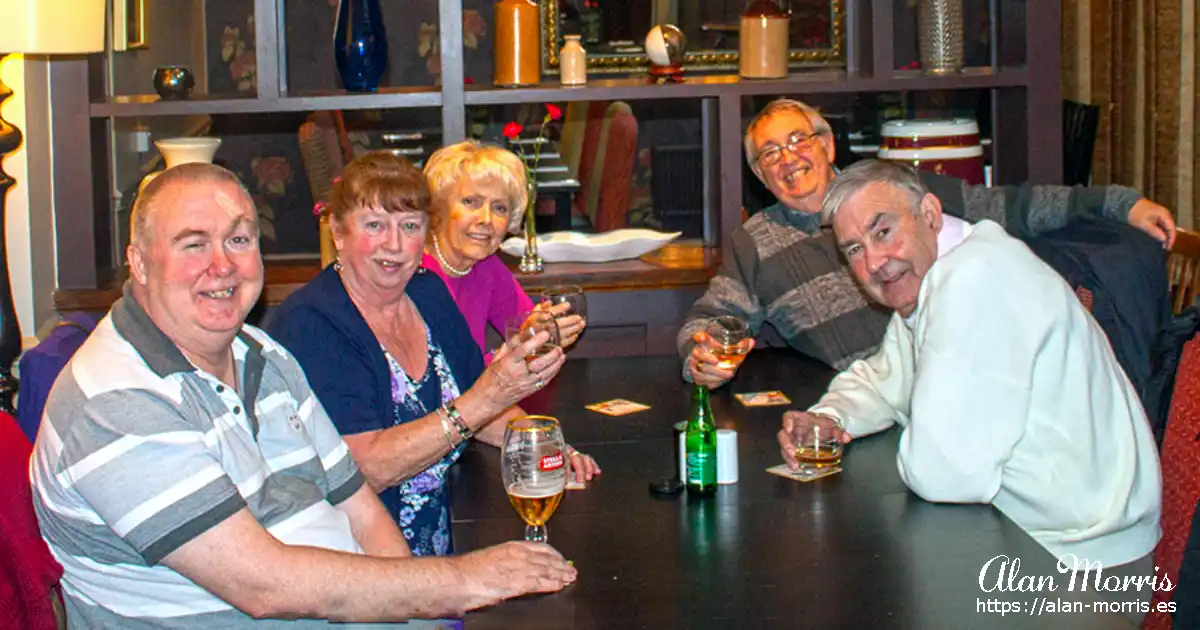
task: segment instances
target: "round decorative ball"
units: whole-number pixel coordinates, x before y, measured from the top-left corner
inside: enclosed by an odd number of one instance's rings
[[[678,27],[668,24],[663,25],[657,25],[650,30],[645,39],[645,49],[650,60],[655,66],[675,66],[682,63],[686,48],[686,36]]]
[[[161,66],[156,69],[154,76],[154,88],[163,100],[173,100],[186,99],[190,94],[195,84],[193,73],[189,68],[182,66]]]

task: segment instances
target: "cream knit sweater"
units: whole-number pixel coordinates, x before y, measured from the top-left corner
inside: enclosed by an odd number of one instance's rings
[[[922,282],[916,311],[907,319],[894,314],[878,354],[855,362],[833,380],[826,395],[809,410],[837,416],[855,438],[881,431],[897,423],[903,428],[897,460],[902,479],[918,496],[934,502],[992,503],[1058,558],[1068,553],[1108,567],[1127,563],[1151,552],[1159,537],[1161,482],[1158,457],[1148,422],[1135,392],[1118,363],[1103,332],[1059,275],[993,222],[951,225],[958,238],[939,238],[939,257]]]

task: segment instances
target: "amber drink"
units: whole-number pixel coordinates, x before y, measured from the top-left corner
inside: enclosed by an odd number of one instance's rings
[[[552,516],[563,498],[564,492],[560,490],[552,494],[533,491],[515,484],[508,488],[508,496],[510,503],[526,524],[530,526],[544,526]]]
[[[743,345],[735,345],[733,346],[722,346],[715,348],[713,353],[717,360],[718,367],[728,370],[736,370],[746,358],[746,347]]]
[[[802,445],[796,449],[796,458],[803,468],[821,469],[839,466],[841,462],[843,448],[841,444],[836,442],[829,442],[816,445]]]

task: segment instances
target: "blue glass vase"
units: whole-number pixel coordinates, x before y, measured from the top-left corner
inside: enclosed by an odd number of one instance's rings
[[[372,92],[376,90],[387,68],[388,56],[387,37],[381,15],[380,0],[340,0],[334,32],[334,50],[336,66],[346,90],[356,92]]]

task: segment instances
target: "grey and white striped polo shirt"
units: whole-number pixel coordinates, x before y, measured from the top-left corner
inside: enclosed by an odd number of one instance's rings
[[[295,358],[259,329],[246,325],[232,345],[244,397],[186,360],[127,290],[70,361],[49,395],[31,466],[35,507],[44,538],[65,571],[63,583],[73,627],[168,628],[263,627],[277,624],[250,618],[161,563],[163,557],[246,506],[270,533],[285,543],[361,553],[346,515],[335,507],[365,483],[347,447],[312,392]],[[280,621],[279,626],[295,627],[296,622]],[[318,620],[299,625],[325,625]]]

